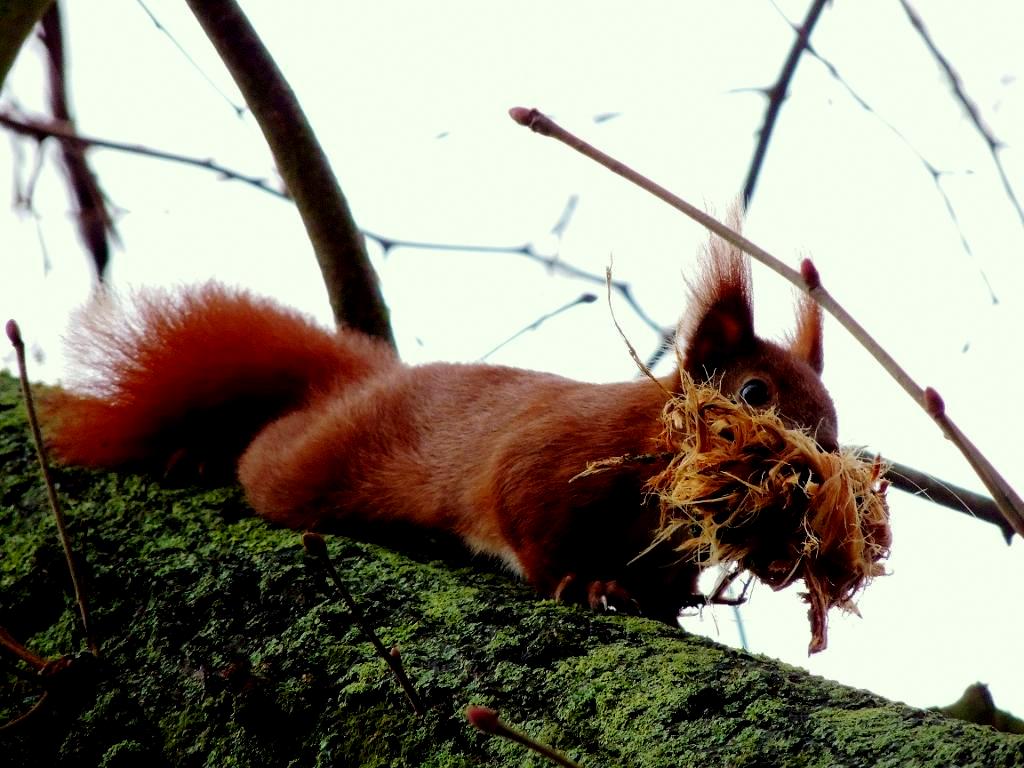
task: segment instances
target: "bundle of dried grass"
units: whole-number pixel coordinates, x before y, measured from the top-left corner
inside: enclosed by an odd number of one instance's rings
[[[668,542],[686,560],[705,566],[733,563],[778,591],[803,578],[812,634],[809,653],[825,649],[827,642],[827,611],[834,607],[856,612],[852,598],[874,577],[885,572],[880,562],[887,556],[891,541],[882,465],[862,460],[850,448],[835,452],[823,452],[806,432],[788,428],[774,411],[759,411],[726,398],[716,388],[689,383],[683,395],[669,401],[663,414],[666,440],[673,456],[668,466],[649,481],[649,489],[661,499],[661,521],[652,546]]]

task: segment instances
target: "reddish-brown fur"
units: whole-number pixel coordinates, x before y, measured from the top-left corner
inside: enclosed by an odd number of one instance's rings
[[[635,599],[645,612],[668,619],[695,590],[696,568],[656,552],[632,561],[649,544],[657,518],[656,505],[645,498],[644,483],[662,466],[638,463],[577,479],[589,461],[663,451],[660,415],[670,393],[680,390],[681,375],[602,385],[578,382],[549,374],[482,364],[405,366],[386,346],[351,331],[327,332],[291,310],[212,284],[174,296],[150,294],[137,300],[137,320],[93,314],[74,339],[91,347],[84,364],[93,379],[73,393],[57,393],[46,403],[49,443],[64,462],[100,467],[127,464],[208,468],[235,464],[252,507],[265,518],[294,528],[312,528],[343,520],[399,522],[456,533],[473,549],[502,559],[544,594],[625,607]],[[831,402],[821,383],[821,314],[814,303],[801,303],[795,340],[786,348],[754,335],[747,261],[728,245],[714,240],[678,337],[685,370],[697,380],[716,379],[724,392],[776,406],[791,423],[813,430],[824,447],[836,446],[836,421]]]

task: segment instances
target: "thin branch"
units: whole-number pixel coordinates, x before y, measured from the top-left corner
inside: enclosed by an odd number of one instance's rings
[[[832,296],[822,284],[817,271],[809,260],[804,260],[798,272],[774,256],[712,217],[631,168],[604,153],[565,130],[537,110],[517,107],[510,110],[510,116],[518,123],[536,132],[556,139],[647,191],[704,226],[773,270],[807,293],[835,317],[896,381],[934,420],[946,436],[961,452],[990,492],[1003,515],[1018,534],[1024,536],[1024,503],[1016,492],[988,460],[984,457],[946,413],[940,395],[932,388],[922,389],[896,361]]]
[[[234,0],[188,0],[188,4],[229,70],[262,130],[275,159],[279,171],[298,209],[320,266],[336,322],[384,340],[394,347],[394,339],[378,279],[366,253],[365,245],[329,163],[293,92],[247,18]]]
[[[585,292],[572,301],[550,312],[546,313],[501,342],[479,358],[480,363],[510,343],[526,333],[538,329],[543,323],[572,308],[582,304],[593,303],[597,298],[595,294]]]
[[[783,104],[788,94],[789,86],[803,53],[807,48],[813,30],[828,0],[813,0],[802,25],[796,31],[796,37],[776,81],[767,92],[769,99],[758,140],[743,189],[743,201],[745,209],[749,208],[754,191],[773,131]]]
[[[15,349],[23,398],[40,468],[47,491],[48,500],[54,517],[65,556],[88,648],[94,656],[99,657],[99,647],[91,629],[86,595],[78,573],[61,505],[50,472],[44,442],[42,438],[31,389],[26,372],[25,347],[19,327],[14,320],[9,320],[6,325],[6,331],[12,345]]]
[[[302,535],[302,542],[305,549],[319,564],[334,585],[354,620],[380,657],[387,663],[406,696],[415,714],[422,716],[425,711],[422,701],[405,671],[397,647],[388,652],[352,595],[341,579],[328,551],[325,541],[321,535],[311,532],[307,532]]]
[[[235,103],[207,74],[197,63],[168,29],[160,21],[143,0],[136,0],[137,4],[143,11],[159,32],[165,35],[178,52],[208,85],[212,89],[229,105],[240,119],[246,113],[246,107]]]
[[[362,230],[365,236],[379,243],[386,254],[394,248],[403,248],[517,255],[525,257],[563,275],[579,279],[604,286],[606,281],[604,276],[589,272],[557,258],[539,253],[531,243],[514,246],[502,246],[441,243],[405,240],[388,237],[369,230]],[[648,315],[636,299],[629,283],[614,279],[612,287],[624,300],[644,323],[660,336],[664,336],[665,328]]]
[[[202,159],[131,143],[124,143],[77,133],[71,125],[57,121],[35,118],[21,117],[10,112],[0,112],[0,124],[15,132],[41,140],[47,137],[54,137],[63,142],[82,146],[110,149],[200,168],[214,172],[227,179],[243,182],[281,199],[290,200],[290,196],[285,192],[272,187],[265,179],[240,173],[209,159]]]
[[[978,108],[965,91],[961,77],[932,39],[920,16],[906,0],[899,0],[911,24],[946,75],[956,97],[964,108],[975,128],[982,137],[987,146],[1005,191],[1023,225],[1024,223],[1024,210],[1013,189],[999,155],[999,151],[1005,146],[988,128],[983,122]]]
[[[495,710],[483,706],[469,705],[465,711],[465,716],[471,725],[485,734],[501,737],[517,743],[565,768],[581,768],[580,765],[561,752],[519,730],[508,725],[501,720]]]
[[[7,651],[21,660],[38,672],[45,668],[49,662],[47,659],[39,656],[18,642],[4,627],[0,627],[0,646],[6,649]]]

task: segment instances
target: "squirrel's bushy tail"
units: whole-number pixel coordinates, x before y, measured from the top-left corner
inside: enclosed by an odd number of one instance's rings
[[[212,283],[175,292],[149,290],[136,294],[127,305],[105,295],[81,312],[67,340],[72,373],[66,389],[53,391],[43,398],[41,408],[48,445],[58,461],[93,467],[140,465],[170,470],[181,464],[191,469],[220,472],[232,468],[243,450],[263,425],[302,404],[337,381],[356,381],[397,362],[389,347],[356,332],[324,330],[302,314],[243,292]]]

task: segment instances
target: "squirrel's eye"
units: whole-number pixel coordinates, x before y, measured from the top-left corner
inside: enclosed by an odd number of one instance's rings
[[[767,405],[770,400],[770,393],[768,385],[764,380],[757,378],[750,378],[741,385],[739,392],[740,398],[752,407],[761,407]]]

